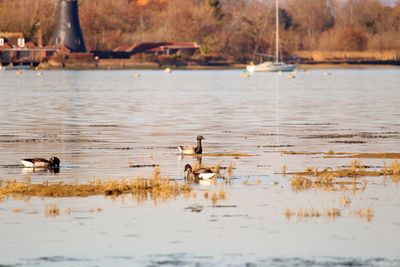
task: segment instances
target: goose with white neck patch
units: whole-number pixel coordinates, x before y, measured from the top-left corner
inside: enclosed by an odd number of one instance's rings
[[[201,180],[205,181],[213,178],[217,175],[211,169],[207,168],[200,168],[194,171],[193,170],[191,165],[190,164],[186,164],[184,169],[185,177],[188,181],[193,181],[197,182]]]
[[[33,168],[59,168],[60,164],[60,159],[56,157],[52,157],[48,160],[41,158],[32,158],[22,159],[21,162],[24,166],[24,167]]]
[[[178,150],[179,149],[181,154],[185,155],[202,154],[203,148],[202,150],[202,145],[201,141],[206,139],[202,136],[200,134],[197,138],[197,145],[196,147],[184,146],[178,146]]]

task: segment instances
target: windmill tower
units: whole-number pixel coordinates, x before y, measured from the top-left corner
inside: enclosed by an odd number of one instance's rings
[[[57,13],[57,22],[53,38],[54,45],[58,47],[61,46],[65,46],[69,48],[73,52],[86,52],[86,49],[82,33],[80,26],[78,8],[78,4],[77,0],[58,0]]]

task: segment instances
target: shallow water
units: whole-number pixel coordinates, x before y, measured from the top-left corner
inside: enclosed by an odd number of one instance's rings
[[[286,155],[281,151],[346,152],[399,152],[400,126],[399,92],[400,69],[366,69],[362,70],[327,70],[333,75],[325,75],[326,69],[299,73],[296,79],[290,79],[284,74],[261,73],[244,80],[239,71],[174,71],[171,75],[160,71],[49,71],[40,76],[31,70],[19,75],[11,71],[0,72],[0,107],[0,178],[24,179],[28,177],[34,182],[51,181],[84,182],[94,178],[128,178],[151,175],[152,168],[130,168],[129,164],[159,164],[163,175],[183,181],[183,165],[197,161],[192,157],[179,157],[176,145],[195,144],[196,135],[201,134],[206,138],[203,144],[205,153],[247,153],[250,157],[204,156],[202,162],[209,165],[235,165],[233,185],[224,185],[221,180],[217,186],[195,185],[196,197],[184,198],[155,203],[151,201],[138,202],[130,197],[112,199],[103,197],[17,200],[7,199],[0,202],[0,264],[18,264],[30,266],[107,266],[113,263],[129,266],[134,262],[143,265],[242,265],[248,263],[272,266],[400,266],[400,254],[395,244],[400,236],[400,185],[382,177],[370,177],[366,191],[353,195],[350,191],[351,205],[345,208],[339,204],[343,192],[323,192],[319,191],[293,192],[290,186],[290,176],[279,175],[284,164],[289,171],[302,171],[309,165],[321,168],[348,165],[351,159],[335,159],[314,155]],[[53,155],[62,159],[60,173],[37,172],[19,167],[19,159],[36,156],[48,158]],[[315,208],[321,211],[338,207],[343,214],[336,218],[285,218],[284,211],[289,208],[294,210]],[[218,202],[219,208],[203,197],[203,191],[215,191],[226,190],[227,198]],[[62,213],[55,217],[45,217],[43,209],[50,204],[56,204]],[[373,209],[373,218],[369,221],[354,214],[357,209]],[[383,166],[383,159],[362,159],[365,165]],[[203,206],[201,212],[192,212],[187,208],[195,205]]]

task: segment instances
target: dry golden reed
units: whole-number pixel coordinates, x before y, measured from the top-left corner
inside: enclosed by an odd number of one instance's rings
[[[225,199],[226,197],[226,192],[224,190],[220,190],[218,194],[218,198],[221,199]]]
[[[400,182],[400,163],[395,159],[389,166],[385,163],[381,169],[375,170],[367,170],[363,163],[357,160],[355,160],[350,163],[348,167],[336,168],[338,169],[327,168],[320,170],[314,167],[308,167],[304,172],[294,172],[291,181],[291,186],[294,191],[299,191],[313,188],[318,189],[322,189],[334,191],[341,190],[352,190],[353,192],[366,190],[367,184],[367,180],[360,181],[359,177],[371,176],[369,177],[376,176],[390,175],[393,182]]]
[[[351,199],[345,194],[344,193],[340,200],[341,205],[345,207],[349,207],[351,203]]]
[[[283,151],[283,154],[290,155],[320,155],[329,158],[356,158],[361,159],[359,158],[372,159],[400,159],[400,153],[385,152],[381,153],[364,153],[342,152],[335,152],[332,150],[330,150],[326,152],[313,152],[291,151]]]
[[[226,199],[226,192],[222,189],[219,191],[211,192],[211,201],[214,206],[217,204],[218,200],[222,200]],[[209,197],[210,192],[205,192],[204,195],[207,200]]]
[[[253,156],[253,155],[245,153],[205,153],[201,155],[203,156],[220,157],[249,157]]]
[[[20,208],[16,208],[12,209],[12,212],[16,213],[20,213],[24,211],[24,209]]]
[[[335,219],[336,217],[341,216],[341,212],[340,210],[336,208],[331,208],[333,209],[329,209],[325,211],[325,216],[331,218]]]
[[[287,171],[287,168],[285,164],[282,166],[282,170],[281,171],[283,175],[286,175]]]
[[[41,184],[37,184],[29,182],[19,182],[15,180],[0,181],[0,195],[14,197],[26,196],[47,197],[84,197],[97,195],[116,196],[127,194],[133,194],[139,200],[144,200],[149,197],[153,199],[165,199],[178,196],[191,191],[189,184],[179,184],[166,178],[161,178],[159,168],[155,168],[151,177],[146,179],[146,178],[125,179],[121,180],[111,179],[107,181],[103,181],[95,179],[86,184],[67,184],[62,182],[51,184],[46,181]]]
[[[233,175],[234,165],[232,162],[227,168],[226,174],[227,172],[228,177],[232,177]]]
[[[359,217],[360,218],[365,219],[369,222],[371,222],[374,215],[373,216],[373,212],[372,209],[368,208],[369,209],[357,209],[359,210],[355,211],[355,215]]]
[[[326,218],[335,218],[339,216],[341,216],[341,211],[338,209],[334,208],[328,209],[323,212],[321,212],[317,210],[312,208],[313,209],[300,209],[296,211],[289,209],[284,210],[284,215],[289,221],[292,217],[296,217],[298,219],[317,218],[322,217],[322,216]]]
[[[215,205],[216,205],[218,198],[217,193],[215,192],[213,192],[211,196],[211,200],[214,206]]]
[[[59,215],[60,215],[60,209],[56,206],[58,205],[52,204],[54,205],[49,205],[45,207],[44,214],[45,212],[46,217],[55,217]]]

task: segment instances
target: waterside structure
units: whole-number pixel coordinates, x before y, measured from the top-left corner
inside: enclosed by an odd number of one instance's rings
[[[37,44],[34,43],[27,38],[21,33],[17,32],[4,32],[0,33],[0,62],[1,66],[5,65],[14,66],[24,65],[33,66],[37,66],[39,63],[44,62],[51,58],[55,54],[56,50],[54,47],[45,47],[42,42],[40,29],[38,32],[38,39]]]
[[[24,37],[22,33],[0,33],[0,56],[1,64],[10,66],[23,65],[37,66],[42,63],[59,65],[64,68],[66,62],[70,57],[78,60],[89,61],[93,61],[93,54],[87,53],[79,20],[78,4],[77,0],[58,0],[56,17],[57,21],[55,31],[53,37],[53,45],[45,47],[43,45],[42,34],[40,24],[35,25],[37,29],[37,44]]]

